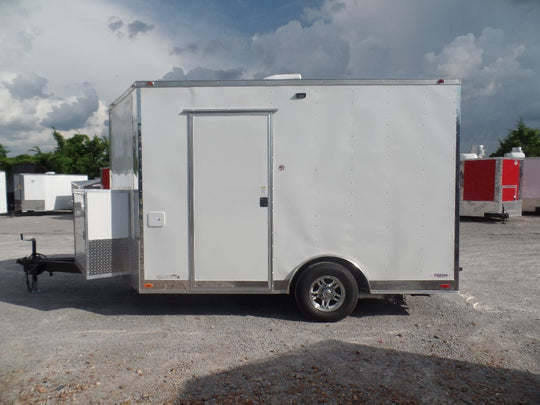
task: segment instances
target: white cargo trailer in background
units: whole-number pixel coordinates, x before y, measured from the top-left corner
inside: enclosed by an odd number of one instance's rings
[[[0,214],[5,214],[8,212],[7,203],[7,199],[6,178],[6,174],[4,171],[0,171]]]
[[[460,80],[294,80],[135,82],[110,108],[111,190],[79,190],[75,192],[75,253],[78,269],[90,279],[130,273],[134,288],[141,293],[234,293],[295,294],[300,309],[311,318],[327,321],[339,320],[352,312],[359,297],[399,297],[404,294],[454,293],[458,291],[459,190],[458,173],[460,110]]]
[[[14,188],[14,203],[16,212],[44,212],[58,210],[69,210],[73,208],[72,187],[71,183],[77,181],[83,181],[88,179],[87,175],[59,174],[50,173],[40,174],[20,173],[13,176]]]
[[[522,187],[522,208],[524,212],[533,212],[540,213],[540,157],[529,157],[524,159],[523,164]]]

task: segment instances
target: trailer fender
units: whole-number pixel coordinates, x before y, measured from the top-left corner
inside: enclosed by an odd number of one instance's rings
[[[356,281],[359,294],[370,294],[371,288],[363,270],[357,264],[350,260],[337,256],[317,256],[310,259],[297,266],[291,278],[291,281],[288,286],[288,294],[294,294],[295,289],[301,274],[313,268],[316,264],[323,263],[335,263],[340,265],[349,271]]]

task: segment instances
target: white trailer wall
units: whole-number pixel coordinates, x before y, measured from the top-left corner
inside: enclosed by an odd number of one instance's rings
[[[15,175],[14,183],[16,188],[15,193],[15,198],[16,210],[24,212],[29,211],[47,211],[72,209],[73,206],[71,182],[88,180],[87,175],[57,174],[22,174]]]
[[[128,191],[119,190],[89,189],[81,189],[73,191],[74,203],[74,226],[75,256],[76,265],[87,279],[109,277],[116,275],[130,274],[131,269],[131,253],[129,234],[130,227],[129,218],[130,195]]]
[[[325,255],[344,258],[358,265],[370,282],[373,291],[416,290],[422,281],[450,282],[456,278],[454,271],[457,267],[456,232],[456,133],[459,127],[459,81],[442,85],[403,82],[339,83],[320,85],[314,82],[301,81],[277,85],[220,86],[216,85],[141,88],[125,97],[134,100],[138,91],[139,108],[125,108],[140,120],[140,151],[143,192],[142,196],[143,266],[145,280],[168,280],[181,282],[190,279],[189,164],[189,115],[184,111],[237,111],[274,110],[269,121],[271,141],[270,164],[271,254],[272,281],[277,285],[290,278],[297,267],[310,259]],[[121,185],[120,178],[131,171],[135,161],[115,173],[113,140],[113,185]],[[234,268],[215,268],[214,279],[234,280]],[[220,184],[212,198],[218,205],[227,197]],[[163,216],[164,226],[150,226],[149,219],[155,214]],[[119,152],[119,156],[128,156],[133,149],[133,142]],[[236,238],[235,228],[228,228],[230,238]],[[238,143],[238,147],[248,155],[251,151]],[[305,98],[295,98],[296,93],[305,93]],[[216,229],[227,225],[223,222],[215,224]],[[223,136],[231,135],[224,125]],[[190,288],[177,284],[176,289]],[[245,245],[246,252],[254,247]]]
[[[525,158],[523,164],[522,187],[522,198],[523,202],[522,208],[524,212],[534,212],[538,209],[540,209],[540,157],[532,157],[528,158]]]
[[[434,274],[444,274],[443,279],[453,279],[455,211],[456,88],[428,86],[389,86],[332,87],[307,89],[310,103],[297,103],[292,109],[282,108],[283,114],[275,123],[275,162],[290,169],[275,174],[274,271],[278,279],[288,276],[292,269],[308,258],[323,254],[348,258],[358,265],[369,280],[376,281],[435,279]],[[280,133],[294,133],[298,137],[292,146],[288,137],[279,137]]]
[[[8,212],[7,207],[7,200],[6,179],[6,174],[4,171],[0,171],[0,214],[4,214]]]

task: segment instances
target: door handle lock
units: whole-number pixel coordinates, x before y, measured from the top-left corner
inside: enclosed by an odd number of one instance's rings
[[[259,203],[260,207],[268,207],[268,197],[260,197]]]

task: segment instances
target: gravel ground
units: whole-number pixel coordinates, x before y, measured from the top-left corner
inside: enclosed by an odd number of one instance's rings
[[[353,315],[337,323],[309,323],[301,317],[290,296],[225,296],[137,295],[122,278],[87,281],[78,275],[60,274],[40,276],[40,294],[27,294],[22,271],[13,260],[28,254],[31,244],[17,240],[19,231],[38,237],[38,250],[46,254],[72,252],[72,225],[69,214],[28,217],[0,217],[0,404],[133,404],[140,403],[195,404],[202,403],[229,404],[305,404],[392,403],[415,404],[452,403],[540,403],[540,358],[538,345],[540,304],[537,284],[540,274],[540,216],[513,218],[506,224],[470,220],[461,222],[461,295],[407,297],[407,306],[396,306],[376,300],[360,301]]]

